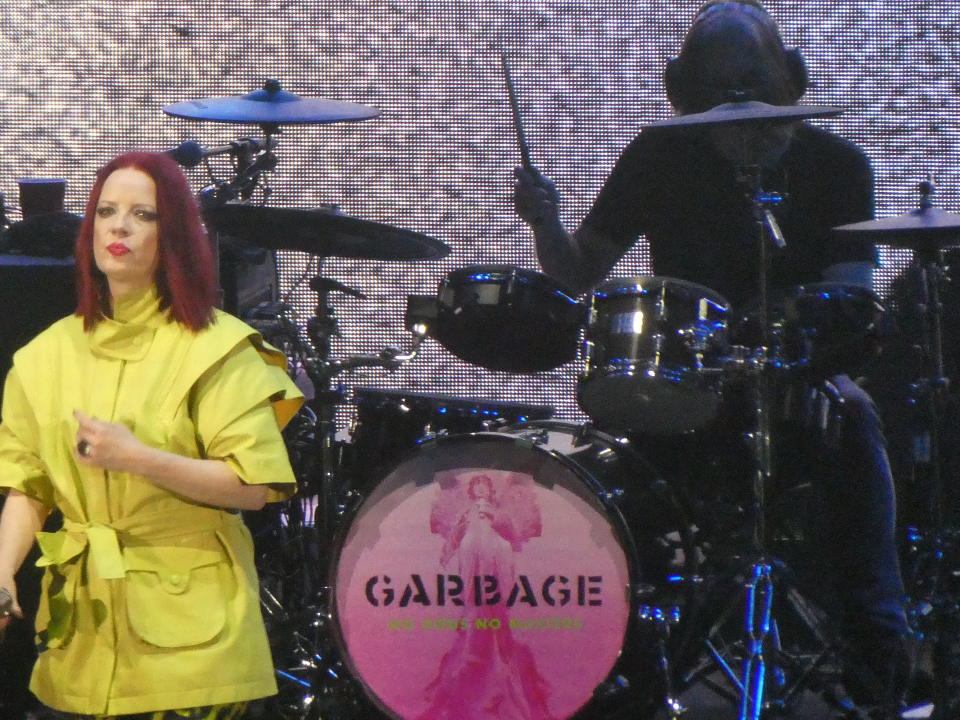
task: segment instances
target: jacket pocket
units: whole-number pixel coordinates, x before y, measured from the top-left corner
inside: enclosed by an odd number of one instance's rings
[[[223,550],[213,536],[211,547],[161,546],[128,547],[123,550],[126,567],[127,614],[131,629],[145,642],[163,648],[177,648],[203,644],[215,638],[224,629],[227,612],[227,593],[223,580],[229,570]]]

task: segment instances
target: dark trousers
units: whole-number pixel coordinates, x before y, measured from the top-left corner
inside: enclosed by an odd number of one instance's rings
[[[786,524],[800,529],[804,548],[798,563],[804,565],[807,582],[852,643],[874,646],[880,638],[893,642],[909,633],[904,606],[905,596],[897,549],[895,491],[879,415],[870,396],[846,374],[824,378],[790,378],[771,388],[769,413],[772,420],[773,476],[765,491],[765,518],[772,537]],[[725,388],[721,414],[706,427],[681,436],[632,436],[633,445],[671,482],[683,487],[712,552],[738,551],[747,540],[753,484],[757,463],[750,437],[756,426],[753,387],[747,382]]]

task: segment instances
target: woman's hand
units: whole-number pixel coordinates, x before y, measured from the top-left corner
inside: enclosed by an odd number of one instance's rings
[[[18,602],[16,583],[13,577],[0,577],[0,634],[4,631],[14,617],[23,619],[23,612]]]
[[[219,460],[192,458],[149,446],[140,441],[126,425],[93,418],[79,411],[73,411],[79,425],[74,453],[78,463],[115,472],[125,472],[141,476],[158,486],[186,498],[215,507],[256,510],[262,508],[267,498],[267,488],[263,485],[249,485],[243,482],[225,462]]]
[[[97,419],[75,410],[73,414],[79,424],[74,452],[76,460],[81,464],[118,472],[136,472],[147,446],[138,439],[129,428],[122,424]]]

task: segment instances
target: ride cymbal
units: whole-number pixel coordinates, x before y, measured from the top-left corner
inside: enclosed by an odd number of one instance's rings
[[[276,124],[317,124],[350,121],[360,121],[374,118],[380,114],[379,110],[368,106],[346,102],[319,98],[305,98],[283,90],[277,80],[268,80],[261,89],[242,96],[208,98],[179,102],[163,107],[163,112],[169,115],[190,119],[227,123]]]
[[[916,209],[903,215],[854,223],[836,227],[832,230],[839,235],[854,236],[858,239],[868,238],[874,242],[909,249],[942,248],[960,245],[960,214],[949,213],[934,207],[930,206]]]
[[[254,245],[273,250],[296,250],[316,255],[346,258],[397,261],[434,260],[445,257],[451,249],[443,242],[418,233],[371,221],[363,220],[325,210],[278,208],[239,204],[228,204],[220,207],[204,210],[204,216],[208,227]]]

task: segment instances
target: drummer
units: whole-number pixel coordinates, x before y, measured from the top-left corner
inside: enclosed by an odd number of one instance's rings
[[[783,288],[824,280],[869,285],[876,254],[871,244],[832,240],[829,228],[873,217],[873,172],[862,150],[829,131],[801,123],[762,126],[755,123],[682,129],[650,128],[641,131],[622,153],[581,225],[571,235],[558,218],[559,197],[553,184],[533,167],[516,169],[515,210],[534,230],[538,259],[546,273],[580,293],[594,287],[642,234],[648,240],[655,273],[695,282],[722,293],[737,309],[758,298],[758,233],[747,193],[734,167],[759,166],[763,189],[781,192],[785,200],[773,210],[787,245],[770,248],[769,286]],[[842,442],[819,479],[819,494],[830,528],[821,557],[835,556],[839,613],[859,658],[872,703],[883,707],[878,717],[898,717],[894,707],[909,673],[906,646],[908,633],[894,531],[894,491],[878,416],[869,397],[845,374],[828,378],[843,400]],[[664,77],[667,96],[678,115],[701,113],[726,102],[751,100],[781,106],[794,105],[807,89],[807,72],[798,50],[785,48],[775,22],[755,0],[711,0],[697,12],[678,57],[668,62]]]

